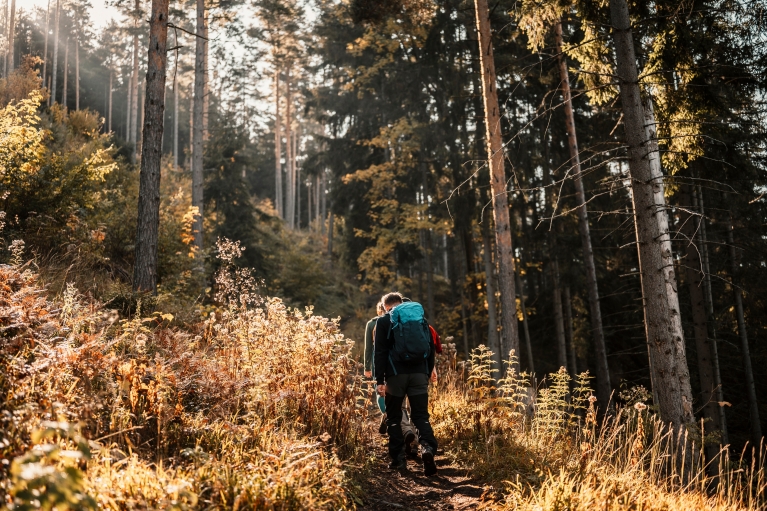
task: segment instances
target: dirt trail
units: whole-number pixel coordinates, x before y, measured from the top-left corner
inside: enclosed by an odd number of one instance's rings
[[[482,509],[482,496],[484,489],[480,484],[472,480],[467,469],[452,463],[440,451],[436,459],[438,470],[437,475],[429,477],[424,476],[422,463],[419,457],[408,457],[408,470],[399,472],[387,469],[388,459],[386,451],[386,437],[376,434],[373,448],[377,455],[379,468],[369,479],[363,499],[365,504],[358,508],[363,511],[415,510],[473,510]]]

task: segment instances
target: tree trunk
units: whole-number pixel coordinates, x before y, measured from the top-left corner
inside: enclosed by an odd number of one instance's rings
[[[66,110],[67,106],[67,95],[68,73],[68,48],[69,38],[67,38],[65,44],[65,49],[63,75],[62,99],[61,102],[62,105]]]
[[[169,0],[152,0],[152,11],[150,21],[148,64],[146,82],[144,121],[142,132],[143,146],[141,156],[141,165],[133,288],[137,292],[151,292],[155,294],[157,290],[157,269],[160,193],[162,142],[164,126],[165,93],[167,61],[167,37]]]
[[[321,223],[322,219],[320,215],[321,180],[321,176],[317,175],[315,179],[315,197],[314,206],[315,210],[314,213],[315,223]]]
[[[562,22],[555,24],[554,30],[561,86],[563,98],[570,163],[573,171],[576,194],[576,205],[583,255],[584,264],[586,271],[586,284],[588,292],[590,313],[590,320],[596,356],[597,396],[601,403],[608,403],[611,392],[611,386],[601,313],[600,301],[592,243],[590,237],[589,219],[582,174],[569,79],[567,64],[563,51]]]
[[[142,130],[139,134],[137,141],[136,148],[136,154],[140,160],[143,149],[143,128],[145,119],[145,106],[146,94],[142,93],[140,96],[140,108],[139,106],[140,117],[139,126]],[[141,83],[143,87],[141,88],[146,88],[146,78]]]
[[[46,17],[45,32],[44,36],[43,69],[42,77],[43,81],[43,87],[47,82],[47,73],[48,51],[48,44],[50,25],[49,27],[50,17],[50,0],[48,0],[47,4]]]
[[[714,313],[712,292],[710,276],[707,229],[703,194],[702,188],[699,184],[693,189],[694,193],[693,197],[701,217],[699,236],[700,245],[702,249],[704,278],[704,289],[709,321],[708,323],[709,331],[709,339],[714,371],[714,379],[716,387],[716,399],[719,405],[718,409],[720,420],[722,435],[722,445],[729,445],[729,439],[724,403],[723,389],[722,387],[718,353],[718,346],[716,324]]]
[[[696,235],[700,227],[700,218],[689,213],[693,208],[690,191],[691,185],[682,185],[680,197],[682,209],[682,230],[686,247],[685,273],[690,297],[699,376],[701,390],[700,402],[703,406],[703,416],[711,422],[704,427],[709,430],[721,431],[721,425],[719,411],[720,406],[716,397],[717,385],[715,381],[713,359],[711,348],[708,338],[707,317],[703,286],[701,277],[703,273],[699,249],[696,245]],[[709,452],[709,459],[719,451],[713,445]]]
[[[423,229],[424,241],[423,245],[424,249],[426,268],[426,295],[427,313],[430,320],[435,321],[434,288],[434,271],[432,261],[432,242],[430,229]],[[426,208],[424,211],[424,220],[428,220],[428,180],[427,163],[423,160],[420,164],[421,170],[422,183],[423,203]]]
[[[522,326],[523,324],[523,331],[525,340],[528,369],[531,374],[535,373],[531,342],[528,325],[528,317],[526,311],[525,287],[519,274],[515,272],[515,276],[517,291],[519,294],[521,311],[523,319]]]
[[[665,202],[662,177],[651,162],[651,158],[658,159],[658,149],[654,122],[650,122],[646,115],[654,120],[651,109],[645,111],[640,92],[631,24],[626,0],[610,0],[610,5],[619,84],[628,152],[643,297],[643,306],[653,388],[657,396],[661,418],[671,425],[680,436],[686,426],[694,421],[690,380],[685,354],[684,334],[682,329]]]
[[[482,224],[483,250],[483,255],[485,270],[486,296],[488,311],[488,331],[487,344],[488,348],[496,354],[496,363],[501,364],[504,357],[508,356],[508,353],[502,353],[498,333],[495,281],[495,277],[492,242],[490,238],[489,219],[485,218]]]
[[[112,116],[113,94],[113,72],[110,68],[110,75],[108,97],[108,132],[111,133],[112,131]]]
[[[13,71],[14,67],[14,43],[15,21],[15,8],[16,0],[11,0],[10,9],[10,18],[8,28],[8,41],[7,64],[6,77]]]
[[[274,143],[275,149],[275,206],[278,216],[284,219],[283,195],[282,172],[281,158],[282,158],[281,142],[282,132],[280,111],[279,76],[279,69],[276,69],[274,77],[275,111]]]
[[[324,234],[325,232],[325,221],[327,214],[327,209],[326,205],[327,199],[327,191],[326,193],[327,185],[327,177],[326,172],[324,169],[323,172],[321,181],[322,185],[321,196],[321,233]]]
[[[177,77],[178,69],[178,50],[176,50],[176,57],[174,61],[173,92],[174,101],[173,126],[173,168],[177,173],[179,170],[179,146],[178,142],[179,130],[179,90]],[[174,30],[174,47],[178,47],[177,33]]]
[[[730,212],[729,221],[727,232],[729,249],[731,273],[730,283],[733,291],[738,328],[741,344],[741,353],[748,398],[750,426],[752,448],[760,449],[760,444],[762,436],[758,404],[756,393],[754,376],[752,368],[747,330],[745,322],[741,290],[736,281],[739,275],[736,248],[735,248],[733,231],[734,229],[732,212]]]
[[[208,129],[209,125],[209,106],[210,94],[209,71],[209,40],[208,38],[209,26],[207,18],[203,17],[203,28],[202,32],[203,38],[203,105],[202,129],[203,137],[203,143],[207,142],[209,137],[209,133]]]
[[[60,16],[60,4],[61,0],[56,0],[56,7],[54,27],[54,45],[52,67],[52,82],[50,94],[50,104],[56,101],[55,100],[57,85],[57,74],[58,54],[59,38]]]
[[[286,147],[286,177],[287,181],[286,185],[286,207],[285,218],[290,229],[294,229],[295,207],[293,188],[293,171],[292,142],[291,119],[292,113],[291,104],[292,100],[291,81],[291,69],[289,65],[286,74],[286,114],[285,125]]]
[[[554,259],[550,266],[551,270],[553,285],[553,299],[555,326],[557,344],[558,366],[568,368],[566,343],[562,303],[562,296],[558,264],[558,260]],[[571,363],[569,373],[574,377],[575,371]]]
[[[328,258],[332,264],[333,246],[333,231],[334,215],[332,209],[329,214],[328,227],[328,243],[327,247],[328,253]]]
[[[80,99],[79,90],[79,75],[80,68],[79,57],[79,37],[76,37],[75,44],[75,110],[79,112],[79,97]]]
[[[197,215],[194,222],[194,244],[198,251],[203,250],[203,128],[203,115],[205,70],[204,53],[205,40],[203,39],[205,31],[205,7],[204,0],[196,0],[196,34],[194,92],[193,115],[193,129],[192,138],[193,142],[192,161],[192,205],[197,208]]]
[[[479,47],[488,154],[497,249],[502,317],[502,346],[519,354],[519,342],[516,312],[516,302],[514,256],[512,248],[510,218],[504,167],[504,154],[501,136],[501,120],[496,87],[496,77],[490,26],[490,18],[487,0],[475,0],[475,10]],[[513,368],[518,371],[518,366]]]
[[[578,374],[578,361],[574,343],[573,317],[572,312],[572,304],[571,291],[569,286],[564,286],[563,293],[564,291],[564,308],[566,333],[570,356],[570,361],[574,374]]]
[[[140,17],[140,0],[135,0],[134,24],[133,45],[133,69],[131,77],[131,94],[130,127],[129,142],[134,146],[131,154],[132,162],[136,162],[137,153],[138,121],[138,106],[139,72],[139,53],[138,24]]]
[[[131,124],[130,123],[130,118],[132,94],[132,72],[127,83],[127,91],[128,93],[127,98],[126,115],[125,136],[125,140],[128,141],[130,137]]]
[[[301,184],[300,169],[297,162],[298,146],[298,127],[297,126],[293,134],[293,165],[295,177],[293,184],[293,188],[296,202],[296,222],[295,220],[296,229],[300,230],[301,226],[301,189],[300,182]]]

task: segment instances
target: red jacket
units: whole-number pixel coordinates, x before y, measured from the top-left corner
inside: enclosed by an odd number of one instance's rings
[[[430,325],[429,324],[430,333],[431,331],[432,340],[435,346],[436,353],[442,353],[442,348],[441,339],[439,335],[434,328]]]

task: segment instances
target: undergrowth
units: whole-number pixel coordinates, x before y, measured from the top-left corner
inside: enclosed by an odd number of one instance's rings
[[[674,439],[668,427],[640,400],[625,408],[614,410],[603,419],[598,417],[597,400],[591,393],[588,372],[573,378],[563,369],[549,376],[539,388],[532,388],[528,376],[515,374],[516,360],[512,351],[504,377],[498,378],[491,368],[492,353],[483,345],[473,351],[470,364],[457,364],[453,346],[441,362],[443,367],[455,367],[454,371],[442,371],[443,378],[432,399],[432,424],[448,455],[469,468],[477,479],[495,487],[485,508],[500,510],[657,510],[758,510],[767,507],[767,473],[764,466],[766,446],[733,454],[724,446],[714,460],[705,460],[704,449],[695,441],[702,436],[693,427],[680,439]],[[634,392],[639,397],[647,392]]]

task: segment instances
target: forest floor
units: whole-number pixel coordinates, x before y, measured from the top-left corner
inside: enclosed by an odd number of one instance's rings
[[[454,461],[440,449],[436,458],[438,474],[428,477],[424,475],[422,462],[419,456],[412,455],[407,458],[407,470],[395,471],[388,469],[387,438],[375,432],[372,436],[371,448],[374,452],[376,463],[363,487],[364,493],[361,497],[365,504],[357,508],[363,511],[421,510],[453,511],[483,509],[483,496],[486,488],[482,484],[471,477],[470,470]],[[377,431],[379,416],[374,416],[374,426]]]

